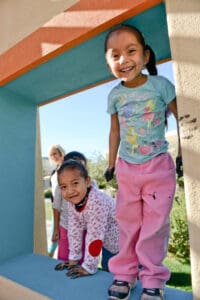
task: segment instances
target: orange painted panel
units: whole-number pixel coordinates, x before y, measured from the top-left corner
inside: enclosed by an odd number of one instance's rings
[[[0,85],[4,85],[4,84],[52,58],[102,32],[115,24],[123,21],[164,1],[161,0],[92,0],[80,0],[80,1],[62,13],[56,16],[33,33],[0,56]]]

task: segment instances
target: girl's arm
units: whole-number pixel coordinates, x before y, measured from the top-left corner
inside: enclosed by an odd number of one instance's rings
[[[58,240],[59,240],[59,231],[60,217],[60,213],[62,202],[62,197],[60,188],[58,184],[57,184],[54,191],[53,200],[52,208],[53,208],[54,226],[54,228],[52,236],[52,241],[54,242]]]
[[[168,105],[168,107],[173,114],[176,119],[177,125],[178,143],[178,156],[181,156],[181,151],[180,136],[179,131],[178,116],[177,107],[176,98],[172,100]]]
[[[106,203],[106,202],[103,198],[108,196],[103,193],[96,193],[94,192],[91,196],[91,200],[87,208],[87,214],[86,218],[87,224],[87,232],[85,242],[85,253],[84,260],[82,266],[88,273],[93,274],[96,272],[100,261],[100,257],[106,231],[108,219],[109,208]]]
[[[115,167],[115,165],[118,149],[120,141],[120,130],[119,126],[118,113],[115,113],[111,115],[111,124],[109,138],[109,167],[107,168],[111,169]]]
[[[170,110],[174,115],[176,119],[177,123],[177,127],[178,141],[178,153],[176,159],[176,171],[178,178],[183,176],[183,172],[182,157],[181,147],[180,140],[179,126],[178,121],[178,117],[177,106],[176,99],[175,97],[168,105],[168,106]]]
[[[107,181],[110,181],[113,177],[115,168],[115,164],[117,156],[118,149],[120,141],[120,130],[118,118],[118,114],[116,113],[115,113],[111,115],[111,124],[109,138],[109,165],[104,174],[105,177]]]
[[[81,259],[82,255],[83,233],[84,229],[81,221],[81,213],[76,213],[75,209],[73,205],[74,204],[69,203],[68,210],[68,231],[69,251],[69,261],[78,261]]]
[[[60,211],[54,208],[53,209],[54,225],[54,227],[52,237],[52,241],[55,242],[59,240],[59,231],[60,215]]]

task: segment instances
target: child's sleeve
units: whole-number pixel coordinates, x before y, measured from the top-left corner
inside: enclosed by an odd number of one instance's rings
[[[62,198],[61,190],[58,184],[57,184],[55,188],[53,198],[53,202],[52,206],[53,208],[58,210],[59,211],[61,210]]]
[[[97,271],[98,265],[100,261],[100,256],[103,244],[105,233],[107,223],[108,213],[108,212],[105,206],[105,201],[102,201],[102,199],[92,199],[95,200],[90,202],[92,202],[87,215],[88,219],[87,220],[87,226],[86,243],[86,247],[84,261],[82,264],[82,267],[91,274],[93,274]],[[103,198],[103,194],[102,192],[102,196]]]
[[[161,90],[161,92],[162,98],[166,104],[168,104],[173,100],[175,99],[176,95],[175,91],[175,87],[167,78],[160,76],[159,75],[161,86],[160,84]]]
[[[69,260],[75,260],[79,261],[81,259],[82,255],[82,251],[83,235],[83,229],[81,225],[81,223],[79,219],[79,215],[77,214],[76,213],[74,208],[72,204],[70,203],[69,202],[68,211],[68,229],[69,249]]]
[[[116,113],[117,112],[116,103],[116,98],[114,94],[114,93],[113,89],[109,94],[108,96],[107,109],[107,113],[112,114]]]

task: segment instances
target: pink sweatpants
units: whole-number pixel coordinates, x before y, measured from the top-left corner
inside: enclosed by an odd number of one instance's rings
[[[59,230],[59,234],[58,249],[58,259],[60,260],[67,261],[69,256],[69,249],[68,234],[67,229],[63,228],[65,227],[60,226]]]
[[[176,183],[174,163],[169,153],[161,154],[145,163],[138,165],[128,163],[119,157],[116,168],[116,172],[118,185],[116,209],[116,217],[119,225],[120,233],[120,250],[118,254],[109,260],[109,270],[115,275],[115,279],[126,281],[132,283],[138,275],[144,288],[161,288],[169,278],[170,274],[169,270],[162,264],[167,252],[170,223],[169,216],[174,196]],[[143,266],[139,272],[138,268],[139,263]]]
[[[60,226],[59,231],[58,252],[58,259],[60,260],[67,261],[69,258],[69,248],[68,235],[68,231],[64,227]],[[83,235],[82,252],[83,255],[82,256],[81,261],[80,259],[79,264],[83,264],[82,263],[84,259],[85,249],[85,240],[86,232],[84,232]]]

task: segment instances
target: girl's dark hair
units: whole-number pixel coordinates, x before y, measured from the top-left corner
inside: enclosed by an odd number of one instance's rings
[[[87,160],[85,156],[81,152],[75,151],[70,151],[72,152],[68,152],[64,157],[64,161],[66,161],[70,159],[71,159],[79,161],[83,161],[85,163],[85,167],[87,164]]]
[[[107,50],[107,47],[108,41],[110,37],[114,32],[121,31],[128,31],[133,33],[136,37],[138,41],[142,46],[144,51],[149,50],[150,54],[149,61],[146,65],[146,67],[150,75],[157,75],[156,61],[155,54],[151,47],[145,43],[144,37],[143,36],[139,29],[136,28],[136,27],[126,24],[120,24],[113,28],[107,35],[105,39],[104,48],[106,54]]]
[[[76,160],[70,159],[66,160],[68,161],[64,161],[64,162],[60,167],[57,172],[58,176],[65,170],[69,169],[74,170],[76,169],[80,171],[81,178],[82,177],[86,179],[88,176],[88,172],[84,165],[80,162]]]

